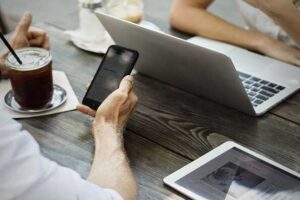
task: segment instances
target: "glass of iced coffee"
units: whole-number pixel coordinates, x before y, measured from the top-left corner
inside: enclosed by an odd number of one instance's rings
[[[15,101],[23,108],[30,109],[38,109],[42,108],[48,104],[52,100],[53,90],[52,65],[52,57],[49,51],[39,48],[23,48],[16,50],[16,52],[22,61],[22,66],[18,63],[12,54],[9,54],[7,58],[5,63],[9,70],[9,75]]]

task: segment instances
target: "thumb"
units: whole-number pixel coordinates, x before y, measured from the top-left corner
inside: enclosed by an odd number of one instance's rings
[[[129,76],[124,77],[121,82],[119,88],[121,91],[126,93],[129,94],[133,87],[133,77],[128,75]]]
[[[25,12],[22,18],[18,24],[16,28],[16,33],[19,34],[27,34],[29,28],[31,24],[32,18],[32,16],[30,12]]]

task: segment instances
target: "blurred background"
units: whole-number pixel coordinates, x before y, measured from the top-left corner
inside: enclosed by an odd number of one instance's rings
[[[24,12],[28,10],[32,12],[34,17],[33,22],[35,23],[42,22],[51,24],[60,29],[66,30],[69,29],[74,29],[78,27],[78,0],[0,0],[0,24],[2,32],[8,32],[12,31],[18,21]],[[172,0],[160,0],[159,6],[155,3],[159,0],[143,0],[145,8],[145,19],[149,20],[159,26],[163,23],[168,23],[169,11]],[[238,12],[236,12],[232,9],[237,9],[236,6],[235,1],[216,0],[216,2],[210,8],[213,12],[220,16],[224,17],[235,24],[242,26],[244,25],[241,17]],[[163,21],[159,20],[154,17],[153,13],[158,13],[157,16],[165,16]],[[152,13],[152,14],[150,18],[149,13]],[[72,18],[69,17],[71,14]]]

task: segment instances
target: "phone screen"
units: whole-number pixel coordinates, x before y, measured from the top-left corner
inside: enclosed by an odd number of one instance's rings
[[[93,81],[85,98],[101,103],[107,96],[119,87],[119,84],[123,77],[129,74],[135,63],[137,58],[137,52],[122,48],[113,46],[109,48],[108,52],[107,52]]]

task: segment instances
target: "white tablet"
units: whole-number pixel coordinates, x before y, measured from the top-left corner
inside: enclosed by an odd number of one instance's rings
[[[269,159],[235,143],[231,142],[227,142],[213,150],[165,178],[164,183],[193,199],[200,200],[234,200],[238,199],[245,200],[258,200],[262,199],[279,200],[300,200],[300,174],[285,167]]]

